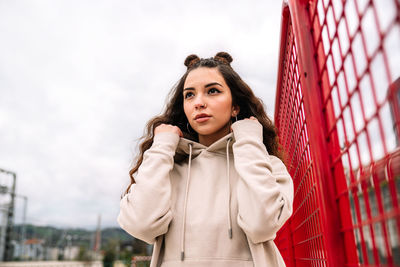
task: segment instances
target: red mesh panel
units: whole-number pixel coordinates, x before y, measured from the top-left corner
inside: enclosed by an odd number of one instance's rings
[[[342,266],[400,266],[400,206],[400,150],[399,146],[400,114],[400,0],[353,0],[343,1],[337,0],[293,1],[283,8],[283,17],[281,39],[281,55],[279,65],[275,121],[284,150],[290,155],[286,163],[293,177],[295,188],[295,211],[288,225],[278,234],[277,243],[289,266],[322,266],[340,262]],[[340,230],[332,233],[327,225],[334,216],[340,218]],[[346,256],[341,260],[334,259],[341,250]],[[335,236],[339,237],[339,243],[332,243]],[[314,138],[317,130],[321,138]],[[324,188],[328,183],[334,188]],[[311,245],[302,247],[306,242]],[[314,155],[323,155],[319,159]],[[323,120],[317,121],[319,115]],[[330,196],[331,189],[335,194]]]
[[[400,172],[389,165],[390,160],[398,161],[397,153],[392,153],[397,149],[396,133],[393,129],[394,124],[389,101],[389,86],[400,74],[400,50],[399,1],[343,1],[317,1],[308,8],[314,31],[314,46],[317,50],[319,60],[317,62],[327,120],[327,141],[338,139],[340,150],[334,149],[337,144],[331,144],[333,155],[331,164],[336,177],[345,176],[346,184],[337,185],[341,189],[336,198],[348,197],[350,201],[352,225],[348,225],[354,232],[359,263],[363,265],[400,265],[399,242],[399,216],[398,201]],[[395,171],[397,176],[389,180],[388,173]],[[344,181],[338,179],[338,184]]]
[[[310,260],[319,261],[319,266],[326,266],[326,257],[324,252],[323,237],[321,227],[321,215],[319,207],[319,192],[317,188],[313,163],[310,153],[310,146],[304,108],[302,86],[299,76],[296,41],[292,29],[291,20],[288,16],[282,23],[287,23],[287,33],[282,38],[284,52],[281,56],[282,71],[281,84],[281,92],[279,96],[279,104],[276,108],[279,115],[275,117],[275,122],[280,134],[280,141],[286,154],[285,162],[293,179],[295,190],[292,216],[290,220],[280,232],[276,243],[280,250],[288,266],[309,266]]]

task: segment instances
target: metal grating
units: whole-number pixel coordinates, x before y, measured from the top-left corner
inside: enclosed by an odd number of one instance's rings
[[[281,85],[282,89],[279,99],[278,116],[275,117],[275,122],[280,134],[280,142],[287,153],[287,157],[285,161],[293,180],[295,190],[293,208],[293,213],[289,223],[280,231],[279,236],[286,236],[277,240],[276,242],[288,266],[308,266],[310,260],[319,261],[319,266],[326,266],[326,256],[324,252],[324,242],[321,227],[321,215],[319,205],[319,197],[315,177],[313,162],[310,152],[310,146],[307,126],[304,108],[302,85],[300,81],[298,63],[296,41],[293,32],[290,18],[287,18],[288,29],[287,33],[283,38],[285,51],[281,62],[283,68],[282,73]]]
[[[315,1],[308,8],[313,28],[313,38],[318,57],[317,63],[327,124],[327,134],[326,139],[330,143],[332,157],[331,167],[335,172],[334,177],[345,177],[345,179],[336,179],[339,190],[336,199],[349,198],[352,218],[347,220],[347,225],[343,225],[342,234],[350,229],[354,232],[359,266],[376,265],[400,266],[399,240],[400,212],[398,205],[400,188],[400,169],[395,170],[390,162],[400,160],[396,150],[398,146],[398,137],[395,130],[395,120],[391,111],[389,96],[389,87],[400,74],[400,37],[399,2],[395,0],[387,1]],[[333,144],[334,140],[338,140],[339,144]],[[389,172],[394,175],[389,178]],[[334,147],[339,146],[340,150]]]
[[[286,162],[294,181],[296,192],[293,217],[278,235],[276,242],[289,266],[400,266],[400,150],[399,146],[400,116],[400,0],[342,0],[297,1],[293,0],[283,7],[280,57],[277,90],[275,121],[283,148],[290,156]],[[336,228],[328,222],[337,216],[340,227]]]

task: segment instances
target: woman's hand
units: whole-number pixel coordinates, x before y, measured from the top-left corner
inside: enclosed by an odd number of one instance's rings
[[[258,121],[257,118],[256,118],[253,116],[249,117],[251,118],[246,118],[243,120],[253,120]]]
[[[258,119],[253,116],[248,117],[250,118],[244,118],[244,120],[253,120],[258,121]],[[232,126],[231,124],[230,131],[232,132],[233,131]]]
[[[179,127],[169,124],[162,124],[158,126],[154,129],[154,135],[155,135],[159,133],[165,132],[169,132],[176,133],[179,137],[183,137],[183,133],[182,132],[179,128]]]

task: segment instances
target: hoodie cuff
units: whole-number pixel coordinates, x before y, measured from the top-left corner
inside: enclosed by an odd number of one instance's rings
[[[154,137],[153,141],[153,145],[165,144],[174,147],[172,148],[176,148],[178,146],[179,140],[180,138],[178,134],[170,132],[160,132],[162,133],[157,133]]]
[[[235,139],[237,141],[248,138],[252,139],[256,138],[259,141],[263,142],[263,128],[261,124],[257,121],[253,120],[240,120],[232,124],[232,129],[234,133]]]

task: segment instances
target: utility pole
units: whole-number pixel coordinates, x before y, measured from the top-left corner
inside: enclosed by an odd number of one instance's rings
[[[26,237],[25,239],[26,225],[26,221],[27,203],[27,198],[26,196],[16,195],[17,197],[21,197],[24,201],[23,212],[23,216],[21,228],[21,255],[24,259],[25,255],[25,244],[24,244]]]
[[[11,234],[13,226],[14,209],[15,199],[16,176],[16,173],[2,169],[0,167],[0,173],[4,173],[12,176],[12,180],[11,189],[9,192],[7,186],[0,185],[2,190],[1,194],[9,193],[11,197],[7,212],[6,225],[5,232],[1,232],[4,233],[4,240],[2,235],[0,238],[0,242],[4,241],[4,251],[2,255],[0,255],[0,259],[2,258],[3,261],[8,261],[12,260],[12,249],[10,240],[11,238]],[[2,245],[1,247],[0,245],[0,251],[1,249]]]
[[[101,248],[101,216],[99,213],[98,218],[97,229],[96,231],[94,245],[94,251],[96,256],[96,258]]]

